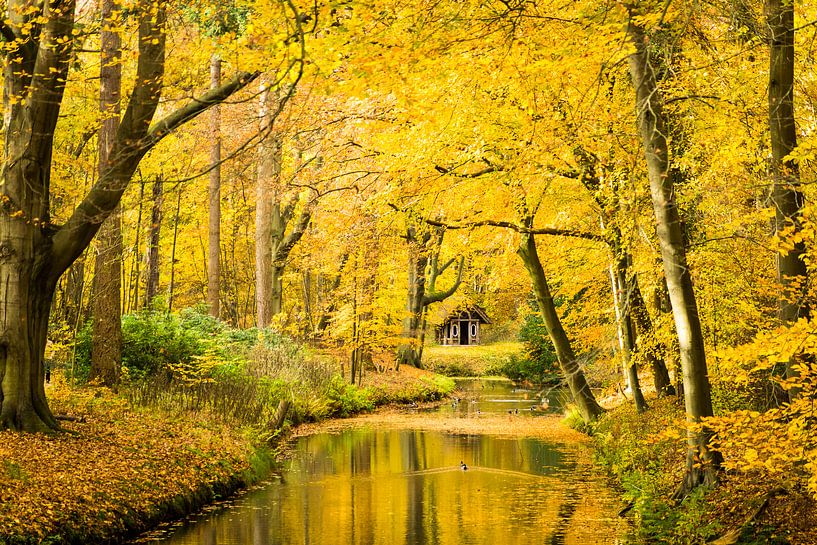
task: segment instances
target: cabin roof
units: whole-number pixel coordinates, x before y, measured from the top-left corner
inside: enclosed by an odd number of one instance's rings
[[[473,317],[478,318],[481,324],[491,324],[492,322],[483,308],[475,304],[470,304],[463,306],[451,307],[447,308],[441,305],[437,313],[438,320],[441,325],[450,321],[461,317],[463,313],[471,312]]]

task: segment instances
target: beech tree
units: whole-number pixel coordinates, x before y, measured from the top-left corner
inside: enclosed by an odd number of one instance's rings
[[[122,338],[121,319],[122,257],[121,206],[117,205],[102,225],[97,240],[97,249],[93,281],[93,326],[90,380],[98,380],[101,384],[112,387],[118,384],[121,364]],[[100,85],[100,108],[102,119],[99,131],[98,172],[100,177],[110,165],[110,153],[118,128],[121,111],[120,105],[122,73],[121,60],[121,40],[117,26],[119,7],[113,0],[102,0],[101,7],[102,28],[100,32],[101,50]]]
[[[715,482],[721,461],[721,454],[710,447],[711,432],[698,426],[702,418],[713,416],[712,404],[704,343],[696,299],[686,255],[683,230],[677,204],[674,185],[674,174],[670,167],[667,134],[667,124],[663,110],[663,98],[657,86],[646,31],[632,19],[627,23],[627,33],[636,51],[629,55],[629,70],[635,91],[638,126],[644,152],[661,254],[679,342],[683,374],[684,396],[687,418],[693,426],[688,427],[687,469],[680,492],[684,493],[700,484],[711,484]]]
[[[403,320],[403,342],[398,346],[397,353],[398,365],[405,364],[420,368],[422,364],[422,344],[424,340],[426,323],[424,318],[428,307],[432,304],[443,301],[453,295],[461,284],[464,264],[464,259],[460,256],[456,280],[447,289],[437,290],[436,286],[437,278],[458,261],[454,257],[441,265],[438,260],[445,231],[445,227],[410,224],[406,230],[405,238],[408,244],[409,253],[408,266],[408,284],[406,308],[406,314]]]
[[[799,167],[790,156],[797,146],[797,139],[793,104],[794,82],[794,0],[768,0],[766,4],[768,36],[770,52],[768,99],[769,115],[769,127],[771,138],[771,171],[773,176],[772,199],[775,209],[775,234],[786,238],[786,231],[792,229],[796,232],[802,230],[801,215],[805,200],[800,188]],[[793,248],[782,251],[775,256],[778,281],[783,288],[779,306],[779,315],[782,322],[789,324],[809,315],[809,309],[805,301],[807,269],[805,259],[806,245],[802,237],[792,241]],[[794,357],[785,362],[787,378],[795,378]],[[789,391],[790,396],[796,395],[797,389]]]
[[[63,100],[74,38],[75,1],[64,0],[35,4],[22,0],[9,0],[0,30],[5,43],[4,98],[5,149],[0,187],[0,341],[0,430],[49,431],[60,429],[45,399],[43,361],[51,302],[59,278],[85,250],[103,222],[114,211],[142,158],[165,136],[210,107],[221,102],[256,78],[257,73],[239,72],[232,79],[155,122],[153,118],[160,100],[165,62],[165,41],[166,1],[140,0],[134,9],[139,25],[135,82],[110,150],[109,164],[63,226],[50,222],[50,183],[54,134]]]

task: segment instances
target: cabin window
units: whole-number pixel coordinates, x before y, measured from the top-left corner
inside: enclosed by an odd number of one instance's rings
[[[477,335],[477,324],[476,322],[472,322],[470,326],[470,333],[472,337],[476,337]]]
[[[454,337],[458,336],[459,330],[458,326],[456,324],[452,324],[451,327],[451,336]]]

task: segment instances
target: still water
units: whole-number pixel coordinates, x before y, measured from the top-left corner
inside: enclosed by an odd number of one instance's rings
[[[391,545],[452,544],[624,544],[616,537],[623,533],[613,496],[598,478],[577,462],[575,445],[562,445],[538,439],[469,435],[407,429],[381,429],[369,426],[299,438],[293,456],[270,482],[223,507],[199,515],[140,542],[174,545],[375,544]],[[445,415],[438,413],[428,418],[463,418],[461,413]]]
[[[508,380],[500,379],[459,379],[455,381],[459,395],[439,408],[441,413],[453,413],[458,416],[472,416],[480,414],[495,414],[512,413],[524,416],[538,416],[548,414],[563,414],[567,393],[564,389],[556,387],[529,387],[518,385]]]

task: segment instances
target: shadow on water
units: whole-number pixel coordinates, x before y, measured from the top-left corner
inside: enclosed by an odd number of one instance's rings
[[[623,531],[612,495],[588,473],[578,473],[575,448],[536,439],[457,434],[407,429],[354,428],[337,433],[325,433],[299,438],[294,455],[277,478],[221,508],[204,512],[159,534],[143,537],[139,542],[177,545],[376,544],[388,545],[531,544],[616,544]],[[463,461],[469,469],[460,468]]]

